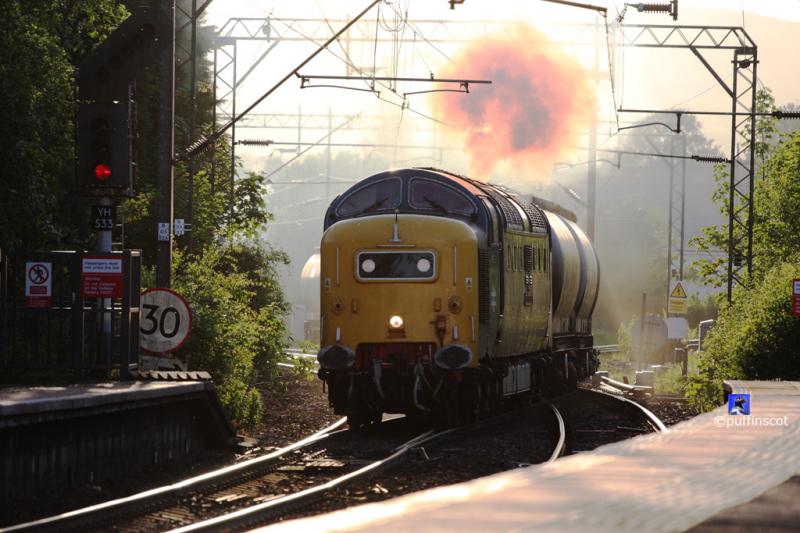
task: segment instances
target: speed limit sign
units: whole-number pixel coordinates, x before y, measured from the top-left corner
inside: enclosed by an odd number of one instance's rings
[[[164,354],[178,350],[186,341],[191,331],[192,319],[191,311],[187,303],[182,296],[172,290],[163,288],[147,289],[141,296],[140,329],[140,348],[147,352],[157,354]]]

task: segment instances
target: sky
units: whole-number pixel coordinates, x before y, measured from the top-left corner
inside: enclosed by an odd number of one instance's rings
[[[312,85],[334,85],[339,87],[301,89],[301,79],[291,78],[254,109],[254,114],[291,124],[299,112],[314,122],[299,132],[291,127],[264,129],[237,127],[236,139],[266,139],[279,143],[268,147],[236,147],[245,171],[263,171],[298,156],[294,142],[313,143],[326,136],[329,118],[334,129],[349,120],[359,128],[344,128],[334,133],[333,142],[344,145],[374,144],[400,148],[331,147],[333,157],[346,151],[370,159],[375,153],[395,166],[435,166],[542,195],[569,202],[552,182],[567,183],[583,194],[586,165],[572,167],[574,184],[567,181],[564,165],[585,162],[588,142],[587,109],[597,114],[599,148],[618,148],[617,126],[639,120],[643,115],[615,112],[616,108],[675,109],[730,111],[730,98],[690,50],[621,47],[617,18],[625,3],[595,0],[591,3],[609,7],[608,23],[595,12],[534,0],[468,0],[451,11],[446,0],[393,0],[371,10],[351,31],[300,70]],[[236,76],[249,75],[237,88],[237,108],[239,112],[266,92],[316,50],[319,45],[369,4],[369,0],[215,0],[208,9],[207,21],[227,32],[232,17],[252,17],[248,29],[260,39],[237,42]],[[800,103],[800,56],[795,50],[800,28],[800,0],[680,0],[678,22],[664,14],[647,14],[627,9],[623,24],[742,26],[759,49],[758,86],[770,88],[778,104]],[[334,186],[286,184],[295,180],[310,181],[315,177],[286,170],[271,177],[275,181],[268,202],[276,217],[266,238],[291,254],[294,263],[285,280],[291,297],[296,297],[292,283],[321,234],[320,209],[334,195],[365,175],[330,175]],[[470,86],[470,93],[405,94],[433,88],[427,81],[376,85],[376,92],[364,91],[370,82],[321,79],[312,76],[340,76],[360,73],[364,75],[493,80],[493,86]],[[731,118],[700,117],[703,132],[725,156],[730,150]],[[732,51],[705,51],[704,57],[727,83],[732,78]],[[608,165],[599,165],[598,195],[608,181]],[[219,54],[222,80],[232,82],[232,65],[222,69],[224,53]],[[260,27],[267,16],[274,19],[269,41]],[[480,122],[485,109],[500,117],[488,126]],[[296,161],[325,154],[324,142]],[[716,211],[705,188],[702,213]],[[229,112],[231,103],[218,83],[218,96],[225,98],[222,109]],[[509,47],[503,40],[512,34],[525,37]],[[511,59],[511,70],[499,71],[493,67]],[[527,93],[537,92],[536,105],[526,105]],[[520,131],[531,135],[527,142],[517,142]],[[488,147],[479,159],[469,151]],[[705,184],[711,187],[710,167],[706,166]],[[654,183],[651,194],[666,194]],[[504,85],[518,87],[516,93],[503,90]],[[622,170],[635,173],[637,165],[627,166]],[[533,88],[526,84],[528,79],[539,79]],[[673,115],[662,119],[675,125]],[[538,131],[558,133],[540,137]],[[542,145],[552,151],[543,155]]]
[[[308,75],[346,75],[346,57],[364,73],[426,78],[444,71],[458,76],[460,70],[488,79],[487,75],[457,61],[468,61],[461,53],[471,35],[502,33],[503,22],[483,24],[479,21],[522,22],[548,37],[565,54],[588,70],[598,64],[596,99],[602,143],[612,143],[618,124],[637,120],[641,115],[613,112],[617,108],[730,110],[730,102],[720,86],[688,50],[628,48],[614,45],[619,41],[616,18],[625,3],[595,1],[609,8],[609,38],[605,34],[603,18],[594,12],[535,0],[468,0],[451,11],[446,0],[392,0],[369,12],[350,35],[360,34],[365,40],[334,43],[301,71]],[[679,3],[679,19],[675,23],[668,15],[639,13],[630,7],[625,14],[624,24],[663,24],[743,26],[759,47],[759,82],[772,90],[778,104],[800,103],[800,56],[792,50],[800,24],[800,0],[684,0]],[[430,95],[411,95],[404,100],[385,88],[379,94],[339,89],[300,89],[300,80],[292,78],[253,111],[259,113],[290,112],[382,115],[388,127],[371,142],[394,142],[396,138],[409,145],[435,144],[453,151],[467,141],[455,138],[447,117],[436,116]],[[207,10],[208,21],[221,29],[233,17],[330,19],[329,23],[298,22],[273,24],[285,36],[300,37],[315,33],[318,43],[370,3],[366,0],[297,0],[293,1],[217,0]],[[237,108],[242,110],[316,49],[315,43],[283,41],[267,54],[237,90]],[[237,48],[237,71],[241,76],[274,41],[241,41]],[[725,118],[702,118],[705,133],[721,147],[730,146],[730,121]],[[705,57],[727,82],[731,77],[731,51],[710,51]],[[295,132],[246,130],[246,136],[289,142],[298,140]],[[239,151],[248,166],[259,167],[268,155],[264,148],[247,148]],[[429,88],[429,84],[401,83],[394,88],[399,93]],[[442,24],[420,23],[412,27],[397,18],[398,11],[413,21],[436,20]],[[581,150],[560,154],[560,159],[574,160],[582,158]],[[585,127],[576,123],[578,129],[576,143],[585,145]],[[456,157],[458,170],[470,171],[470,163]],[[345,135],[343,142],[364,143],[364,138]],[[303,143],[317,139],[317,132],[308,131]],[[594,25],[600,28],[596,54]],[[447,36],[457,37],[456,42],[441,42]],[[370,41],[376,34],[382,38],[378,45]],[[380,18],[380,28],[376,30],[375,18]],[[435,126],[442,131],[435,135],[431,130]]]

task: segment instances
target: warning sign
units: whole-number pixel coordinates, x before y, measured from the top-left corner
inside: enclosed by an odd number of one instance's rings
[[[25,290],[25,307],[43,308],[52,306],[52,263],[48,262],[27,262],[26,267]]]
[[[687,297],[686,293],[683,288],[681,282],[676,282],[674,286],[671,291],[670,296],[672,298],[681,298],[686,299]]]
[[[688,300],[687,295],[681,281],[670,281],[670,290],[668,308],[668,313],[673,314],[686,314],[688,306]]]
[[[123,294],[124,282],[122,268],[122,259],[117,257],[87,256],[82,258],[81,267],[81,294],[87,298],[121,298]]]

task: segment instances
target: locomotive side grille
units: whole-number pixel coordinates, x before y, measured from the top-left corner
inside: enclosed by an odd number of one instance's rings
[[[490,306],[489,268],[489,259],[488,250],[481,248],[478,252],[478,278],[479,312],[479,322],[485,324],[489,324]]]
[[[529,245],[524,245],[524,269],[525,273],[524,280],[524,285],[525,289],[524,294],[524,306],[533,306],[533,246]]]
[[[540,233],[546,233],[547,229],[547,225],[545,217],[543,213],[539,207],[531,203],[521,201],[520,204],[523,209],[526,213],[530,222],[531,232]]]

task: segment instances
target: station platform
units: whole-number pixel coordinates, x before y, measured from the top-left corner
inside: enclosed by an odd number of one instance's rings
[[[192,379],[192,374],[155,376],[150,373],[141,381],[97,383],[62,386],[14,387],[0,388],[0,507],[16,500],[34,498],[41,493],[54,494],[85,483],[101,484],[106,479],[172,461],[203,450],[226,447],[235,439],[236,433],[219,402],[212,381]],[[152,377],[187,379],[183,381],[156,381]]]
[[[719,531],[797,531],[800,527],[800,500],[790,498],[800,490],[800,382],[748,382],[732,381],[725,384],[726,393],[751,393],[751,415],[729,415],[726,405],[670,428],[668,432],[640,436],[542,465],[518,469],[464,483],[418,492],[383,502],[356,507],[334,513],[277,524],[260,530],[269,532],[302,531],[352,532],[361,531],[464,531],[667,532],[691,530],[695,533],[709,533]],[[794,502],[788,508],[780,502]]]

